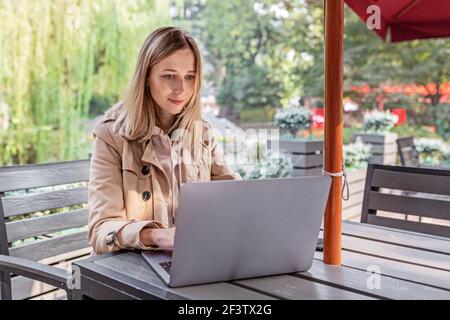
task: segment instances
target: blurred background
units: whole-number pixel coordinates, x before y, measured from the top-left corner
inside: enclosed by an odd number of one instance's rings
[[[92,142],[91,128],[109,106],[120,98],[134,68],[139,49],[147,35],[157,27],[165,25],[181,26],[192,33],[200,45],[204,64],[204,85],[202,89],[203,113],[220,128],[281,128],[282,112],[294,108],[308,111],[311,119],[307,127],[299,125],[294,136],[320,138],[323,134],[323,38],[323,1],[227,0],[1,0],[0,7],[0,165],[22,164],[87,158]],[[375,110],[386,116],[394,115],[393,123],[385,129],[403,136],[427,139],[422,150],[428,150],[429,162],[445,160],[450,152],[446,151],[450,137],[450,63],[450,41],[443,39],[418,40],[398,43],[384,42],[362,22],[354,12],[345,6],[345,41],[344,144],[351,144],[353,133],[367,129],[367,112]],[[378,121],[372,112],[372,121]],[[359,153],[368,152],[361,147]]]

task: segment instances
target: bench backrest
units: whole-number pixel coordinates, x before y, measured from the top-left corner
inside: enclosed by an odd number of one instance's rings
[[[450,170],[429,168],[423,168],[396,166],[391,166],[368,164],[362,211],[361,222],[396,228],[441,236],[450,237]]]
[[[419,154],[416,150],[414,144],[414,138],[412,137],[403,137],[405,138],[401,138],[397,139],[397,148],[401,163],[404,166],[419,166]]]
[[[53,163],[0,167],[0,253],[36,261],[88,247],[86,226],[88,220],[87,197],[88,199],[89,160],[78,160]],[[41,214],[47,210],[60,208],[51,214]],[[17,240],[25,240],[17,245],[11,246]]]

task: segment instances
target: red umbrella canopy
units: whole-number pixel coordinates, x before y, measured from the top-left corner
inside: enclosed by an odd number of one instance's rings
[[[420,39],[450,37],[450,0],[345,0],[348,6],[365,22],[373,23],[376,19],[379,11],[379,16],[380,28],[372,29],[385,41],[389,29],[391,42],[397,42],[409,40]],[[369,7],[374,5],[379,7]]]

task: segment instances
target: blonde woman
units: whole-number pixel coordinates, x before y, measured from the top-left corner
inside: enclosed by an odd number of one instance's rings
[[[226,163],[220,146],[213,138],[211,127],[202,119],[200,106],[201,60],[198,46],[190,34],[177,27],[163,27],[152,32],[145,41],[140,51],[136,69],[122,100],[108,110],[102,120],[97,123],[93,131],[94,139],[90,171],[89,194],[89,239],[94,251],[98,254],[123,249],[157,249],[172,250],[175,232],[175,221],[180,185],[185,182],[241,178]]]

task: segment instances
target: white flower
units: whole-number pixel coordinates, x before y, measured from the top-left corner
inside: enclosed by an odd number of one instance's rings
[[[390,113],[390,111],[382,112],[383,111],[373,110],[375,111],[364,113],[364,131],[369,132],[375,132],[379,133],[386,132],[393,128],[398,120],[397,116]]]
[[[440,152],[445,149],[446,149],[446,145],[443,141],[439,139],[425,138],[415,138],[414,141],[415,149],[420,153],[429,153],[437,151]]]
[[[446,163],[450,161],[450,146],[443,141],[439,139],[427,138],[414,138],[414,146],[420,157],[420,162],[425,164],[434,165],[438,165],[443,162]]]
[[[363,143],[359,136],[356,141],[356,142],[343,146],[343,149],[345,165],[348,168],[358,168],[364,165],[364,163],[368,161],[372,154],[372,146],[368,144]]]
[[[305,108],[297,107],[291,107],[276,113],[274,119],[276,124],[280,129],[295,130],[295,131],[309,129],[312,123],[312,119],[313,113],[309,110]]]
[[[243,179],[253,179],[274,178],[278,178],[287,177],[291,176],[293,169],[293,165],[290,156],[280,153],[269,153],[266,157],[255,164],[247,164],[241,165],[237,164],[233,164],[233,169],[239,173]]]

